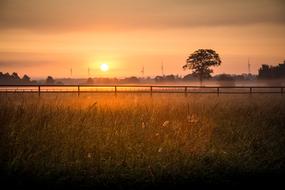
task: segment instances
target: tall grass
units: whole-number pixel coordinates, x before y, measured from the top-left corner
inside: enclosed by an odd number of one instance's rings
[[[125,94],[116,96],[104,94],[98,95],[85,94],[79,97],[71,95],[44,95],[40,97],[27,95],[0,95],[0,162],[3,174],[7,179],[19,184],[24,183],[32,179],[34,183],[40,182],[59,185],[74,184],[86,187],[100,186],[109,187],[141,187],[163,183],[170,184],[197,183],[215,184],[224,183],[234,184],[234,175],[282,172],[285,167],[285,98],[279,95],[256,95],[252,96],[242,95],[227,95],[223,96],[209,95],[193,95],[186,97],[179,95],[129,95]]]

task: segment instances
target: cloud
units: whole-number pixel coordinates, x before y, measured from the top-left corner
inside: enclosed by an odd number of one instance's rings
[[[45,68],[47,70],[51,70],[54,72],[56,72],[61,69],[66,69],[75,66],[84,62],[84,58],[76,54],[64,53],[48,53],[28,52],[6,51],[4,52],[0,51],[0,70],[11,69],[16,69],[14,70],[22,69],[22,70],[41,69],[37,72],[45,72]],[[53,68],[58,68],[56,69]]]
[[[68,0],[51,0],[47,1],[29,0],[0,0],[0,29],[4,30],[11,29],[37,30],[48,31],[92,31],[112,29],[120,29],[124,30],[137,29],[186,28],[206,26],[238,26],[254,24],[285,24],[285,5],[284,1],[278,0],[253,0],[249,1],[243,0],[238,1],[218,0],[143,0]]]
[[[25,68],[29,67],[42,66],[44,65],[53,63],[53,62],[45,60],[38,60],[34,61],[28,60],[30,61],[24,60],[7,60],[3,61],[0,61],[0,69],[9,68]]]

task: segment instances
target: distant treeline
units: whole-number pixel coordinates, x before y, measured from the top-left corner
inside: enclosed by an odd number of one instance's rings
[[[53,85],[58,85],[74,83],[75,84],[120,84],[151,83],[176,82],[197,81],[198,79],[195,75],[189,74],[183,77],[178,75],[173,75],[173,74],[161,76],[140,78],[133,76],[120,79],[116,78],[99,78],[77,79],[59,79],[55,80],[52,76],[48,76],[45,80],[36,81],[31,79],[28,75],[24,75],[22,78],[15,72],[11,74],[7,73],[4,74],[0,71],[0,84],[11,85],[25,85],[23,84],[30,85],[42,84]],[[221,75],[216,75],[208,79],[210,80],[217,81],[230,81],[251,80],[256,79],[256,76],[248,74],[235,75],[225,74],[219,74]]]
[[[276,66],[262,65],[262,66],[259,70],[258,75],[254,75],[249,73],[239,74],[220,74],[212,76],[207,80],[216,81],[226,81],[230,82],[239,81],[244,81],[260,79],[280,79],[284,78],[285,80],[285,60],[284,63]],[[156,76],[153,78],[147,77],[147,78],[129,77],[123,79],[111,78],[88,78],[86,82],[85,81],[86,84],[103,83],[142,83],[154,82],[158,83],[169,82],[177,82],[196,81],[198,80],[197,76],[193,74],[189,74],[184,76],[184,77],[177,75],[169,74],[171,75]]]
[[[24,74],[22,78],[15,72],[11,73],[13,74],[5,73],[0,72],[0,85],[28,85],[45,84],[52,85],[59,84],[63,84],[63,83],[59,81],[55,81],[52,76],[48,76],[45,81],[41,82],[36,81],[31,79],[28,75]]]
[[[16,72],[14,72],[10,75],[9,73],[2,74],[4,73],[0,72],[0,84],[10,85],[19,84],[34,84],[38,83],[35,81],[31,81],[31,79],[28,75],[24,75],[21,79],[19,76]]]
[[[135,77],[135,76],[123,78],[124,79],[112,78],[88,78],[87,80],[81,79],[77,79],[80,85],[81,84],[126,84],[147,83],[169,83],[193,81],[199,81],[199,80],[195,75],[191,74],[189,74],[183,77],[184,76],[175,75],[172,74],[168,75],[159,76],[151,77]],[[229,82],[238,81],[255,80],[257,78],[255,75],[247,74],[236,75],[224,74],[220,74],[212,77],[207,80],[212,81],[225,81]],[[58,79],[64,83],[70,83],[74,82],[75,79],[61,79],[63,80]]]
[[[28,75],[24,75],[21,79],[16,72],[11,74],[7,73],[4,74],[0,71],[0,84],[44,84],[55,85],[75,83],[78,84],[123,84],[134,83],[132,84],[139,83],[149,83],[178,82],[195,81],[200,80],[193,74],[189,74],[184,76],[169,74],[171,75],[156,76],[152,78],[150,77],[139,78],[134,76],[121,79],[115,78],[99,78],[77,79],[59,79],[55,80],[53,77],[49,76],[44,80],[40,81],[32,81]],[[249,73],[247,74],[234,75],[228,74],[221,74],[212,76],[207,80],[216,81],[228,81],[226,82],[243,81],[261,79],[285,79],[285,60],[284,63],[276,65],[278,66],[262,65],[259,70],[258,75],[253,75]]]
[[[234,75],[228,74],[220,74],[213,76],[207,79],[209,80],[218,81],[227,81],[244,80],[252,80],[256,78],[256,76],[249,74]],[[187,76],[181,77],[177,75],[173,75],[157,76],[154,78],[155,82],[164,82],[181,81],[195,81],[199,80],[196,75],[190,74],[188,74]]]
[[[263,65],[262,66],[259,70],[258,78],[259,77],[261,79],[279,79],[283,78],[284,80],[285,76],[285,59],[283,63],[284,64],[280,64],[276,66],[270,66],[265,64]]]

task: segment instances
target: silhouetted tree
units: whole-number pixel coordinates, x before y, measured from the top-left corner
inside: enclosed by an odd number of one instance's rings
[[[259,70],[258,78],[263,79],[270,79],[281,78],[285,78],[285,60],[283,64],[280,64],[276,66],[268,66],[270,65],[263,64]]]
[[[18,81],[20,80],[20,78],[16,72],[13,72],[11,76],[13,80]]]
[[[4,80],[7,81],[11,81],[11,79],[12,79],[10,74],[9,73],[5,73],[4,76]]]
[[[8,84],[6,85],[13,84],[11,85],[16,84],[34,84],[37,82],[35,81],[31,81],[29,76],[25,75],[21,78],[19,76],[16,72],[14,72],[10,75],[9,73],[2,74],[4,73],[0,72],[0,84]]]
[[[30,82],[30,77],[26,75],[25,74],[22,78],[22,82],[25,83],[30,83],[31,81]]]
[[[209,68],[212,66],[218,66],[221,64],[221,60],[219,56],[214,50],[210,49],[198,49],[198,50],[191,54],[186,61],[186,63],[183,67],[184,70],[188,69],[192,70],[192,73],[193,75],[198,77],[200,81],[200,84],[202,84],[203,79],[206,78],[210,78],[213,71],[213,70]]]
[[[234,86],[235,84],[235,80],[234,76],[233,76],[229,74],[218,74],[220,75],[216,75],[214,78],[218,81],[218,85],[219,84],[222,86]]]
[[[94,84],[94,80],[93,79],[89,77],[86,82],[86,84]]]
[[[137,77],[133,76],[132,77],[128,77],[124,79],[121,80],[122,83],[139,83],[140,81]]]
[[[1,71],[0,74],[0,80],[4,79],[4,75]]]
[[[54,77],[48,76],[45,83],[50,85],[55,84],[55,80],[52,78]]]
[[[154,78],[155,82],[173,82],[178,81],[183,79],[178,75],[169,74],[171,75],[157,76]]]
[[[153,79],[157,82],[162,82],[164,79],[164,77],[162,76],[157,76]]]
[[[195,79],[196,78],[192,75],[194,74],[188,74],[189,75],[185,75],[183,78],[184,81],[191,81]]]
[[[173,75],[167,75],[163,78],[165,78],[165,81],[167,81],[171,82],[175,81],[176,77],[172,74]]]
[[[234,77],[229,74],[218,74],[220,75],[216,75],[215,78],[219,81],[234,81],[235,80]]]
[[[272,74],[271,70],[272,70],[269,65],[263,64],[259,70],[259,72],[258,77],[264,79],[268,78],[266,79],[273,77],[271,76]]]

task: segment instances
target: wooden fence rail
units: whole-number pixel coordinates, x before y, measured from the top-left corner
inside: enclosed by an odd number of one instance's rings
[[[220,94],[266,94],[283,94],[285,86],[202,86],[168,85],[0,85],[0,93],[38,93],[39,97],[43,93],[77,93],[78,97],[82,93],[115,93],[113,94],[122,93],[148,93],[151,95],[154,93],[184,93],[186,97],[189,94],[193,93]]]

